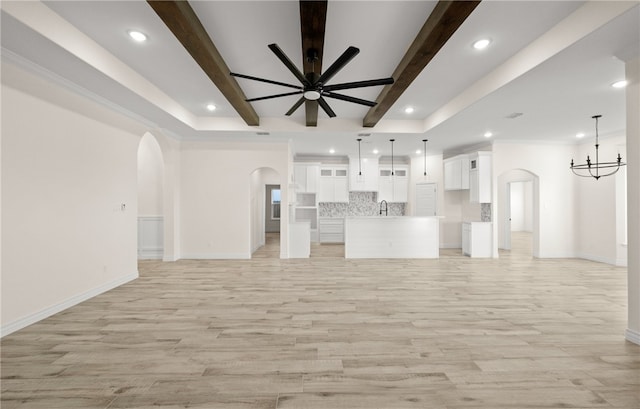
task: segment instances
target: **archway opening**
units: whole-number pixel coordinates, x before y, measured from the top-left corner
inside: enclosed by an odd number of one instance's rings
[[[151,133],[145,133],[140,142],[138,149],[138,218],[137,222],[138,228],[138,260],[157,259],[162,259],[164,252],[164,212],[163,205],[164,161],[162,152],[159,143]]]
[[[263,167],[255,170],[250,174],[251,186],[250,202],[251,219],[250,223],[251,233],[251,258],[280,258],[280,244],[281,240],[280,235],[282,219],[281,213],[288,209],[281,208],[281,192],[280,188],[281,178],[279,173],[271,168]]]
[[[538,176],[528,170],[520,169],[513,169],[502,174],[498,178],[498,197],[497,218],[498,248],[506,255],[531,258],[539,256],[539,180]]]

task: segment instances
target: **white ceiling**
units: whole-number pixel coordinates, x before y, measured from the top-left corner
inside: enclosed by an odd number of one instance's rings
[[[396,138],[394,153],[409,156],[422,146],[421,139],[429,139],[429,152],[449,153],[488,141],[482,135],[489,129],[494,135],[491,140],[542,140],[557,143],[576,143],[575,133],[593,134],[592,114],[603,114],[599,124],[601,136],[625,131],[624,90],[614,89],[609,84],[624,77],[624,58],[640,53],[640,7],[638,1],[600,2],[594,6],[578,1],[498,1],[484,0],[374,128],[362,128],[362,119],[369,108],[333,99],[327,101],[338,116],[330,119],[320,110],[317,128],[304,128],[304,107],[290,117],[283,116],[299,96],[286,97],[251,103],[262,121],[259,127],[248,127],[145,1],[57,1],[25,5],[2,1],[2,59],[42,68],[119,107],[180,138],[254,142],[292,140],[294,152],[307,155],[327,154],[331,147],[340,155],[356,153],[358,133],[368,132],[363,149],[379,148],[384,156],[390,152],[389,138]],[[357,46],[361,53],[331,80],[331,84],[390,76],[436,4],[432,1],[328,1],[323,68],[327,68],[348,46]],[[274,42],[302,69],[299,5],[297,1],[263,1],[192,1],[191,4],[231,71],[293,84],[297,81],[266,46]],[[277,86],[238,78],[238,82],[248,98],[290,91]],[[355,97],[375,100],[382,87],[372,87],[342,92]],[[144,44],[133,43],[126,34],[131,29],[143,30],[150,39]],[[492,44],[481,53],[471,47],[474,40],[489,36]],[[205,109],[206,103],[213,103],[219,108],[212,114]],[[505,117],[516,111],[524,114],[514,120]],[[104,49],[115,59],[104,63]],[[416,107],[412,115],[403,113],[406,106]],[[606,17],[608,9],[622,10]],[[132,71],[123,70],[115,61],[129,67]],[[136,73],[149,81],[134,80]],[[270,132],[266,137],[255,132]]]

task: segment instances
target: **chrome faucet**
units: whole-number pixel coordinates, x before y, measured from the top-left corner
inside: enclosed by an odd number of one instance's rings
[[[380,203],[380,207],[379,214],[382,215],[383,209],[382,205],[383,205],[384,202],[384,213],[386,217],[388,214],[388,204],[386,200],[382,200]]]

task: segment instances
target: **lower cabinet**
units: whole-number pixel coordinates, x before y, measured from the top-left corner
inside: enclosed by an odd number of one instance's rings
[[[334,217],[319,217],[319,239],[320,243],[344,243],[344,218]]]
[[[462,222],[462,251],[464,255],[467,255],[473,258],[487,258],[492,257],[492,223],[488,222]]]

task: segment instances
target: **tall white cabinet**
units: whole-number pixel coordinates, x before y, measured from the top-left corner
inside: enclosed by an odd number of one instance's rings
[[[348,203],[349,199],[349,190],[348,165],[320,165],[319,181],[318,202],[325,203],[329,202]]]
[[[389,166],[385,166],[379,165],[379,186],[378,201],[386,200],[388,202],[404,203],[408,201],[408,192],[409,168],[405,165],[399,165],[394,167],[392,173],[392,168]]]
[[[294,183],[296,187],[296,200],[294,208],[294,222],[309,222],[310,232],[310,241],[315,242],[319,241],[318,230],[318,192],[320,163],[294,163]]]
[[[457,156],[450,158],[444,160],[444,190],[465,190],[470,188],[469,160],[468,155],[457,155]]]
[[[492,156],[491,152],[481,151],[469,155],[469,183],[470,203],[491,203],[492,199],[492,176],[491,172],[492,168],[491,160]]]
[[[378,181],[379,161],[377,157],[363,157],[360,159],[356,156],[349,156],[349,191],[372,192],[378,192],[379,188]]]

